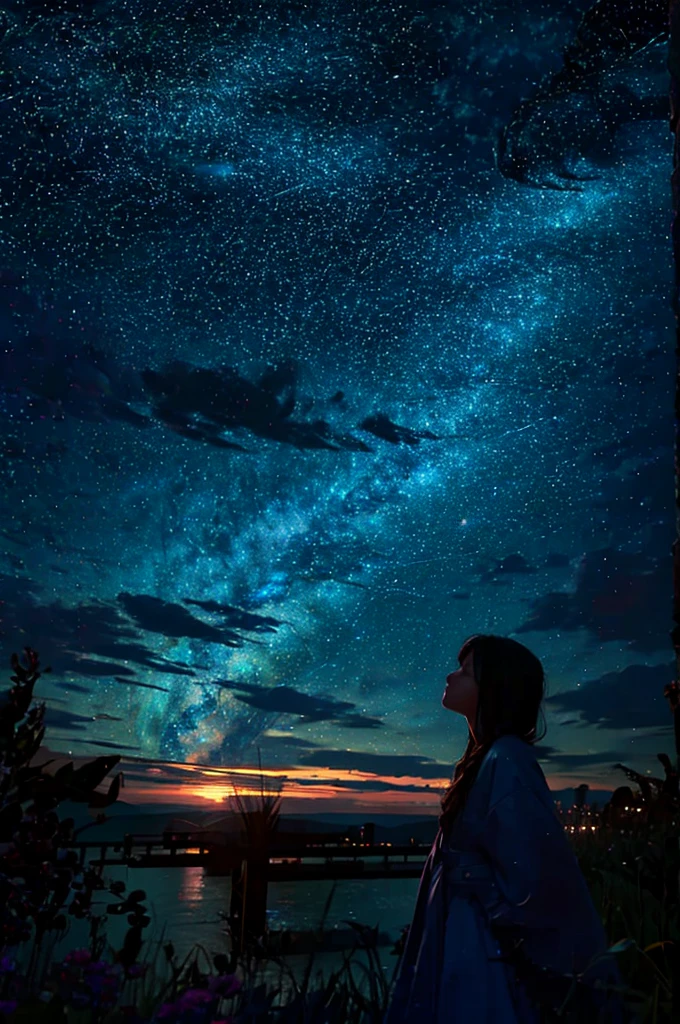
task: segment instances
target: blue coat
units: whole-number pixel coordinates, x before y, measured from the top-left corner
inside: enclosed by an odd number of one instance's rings
[[[461,815],[455,821],[447,837],[440,828],[423,869],[414,912],[392,997],[383,1024],[534,1024],[549,1019],[536,1000],[535,979],[555,1006],[560,1006],[570,985],[563,976],[583,972],[593,957],[607,949],[607,939],[584,878],[558,816],[552,796],[532,746],[513,735],[498,737],[484,758]],[[592,997],[598,1012],[582,1012],[578,1019],[620,1024],[628,1019],[619,997],[599,992]],[[584,974],[586,995],[596,989],[595,980],[623,985],[614,957],[608,953]],[[525,983],[516,965],[499,960],[521,939],[519,955],[535,982]]]

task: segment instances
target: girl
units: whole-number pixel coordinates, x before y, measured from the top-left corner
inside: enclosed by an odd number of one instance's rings
[[[542,1024],[549,1021],[620,1022],[630,1020],[614,987],[623,985],[613,955],[606,953],[607,939],[575,856],[564,833],[548,786],[534,752],[537,719],[544,693],[544,673],[540,661],[525,646],[509,638],[477,634],[465,641],[457,657],[461,668],[448,675],[441,705],[466,717],[469,729],[468,743],[443,799],[438,833],[424,867],[398,977],[383,1024]],[[567,1014],[556,1015],[566,1001]]]

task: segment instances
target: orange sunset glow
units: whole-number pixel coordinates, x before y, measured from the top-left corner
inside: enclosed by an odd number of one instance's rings
[[[362,771],[315,768],[312,773],[308,769],[294,766],[284,769],[263,768],[261,774],[257,766],[209,767],[198,765],[154,762],[152,766],[122,761],[121,767],[135,777],[125,784],[124,800],[137,804],[157,804],[159,800],[159,783],[162,779],[163,803],[175,803],[204,809],[212,805],[230,806],[235,795],[257,797],[262,790],[279,792],[283,800],[282,813],[307,813],[357,811],[368,813],[397,813],[434,815],[438,813],[440,797],[451,777],[444,774],[436,779],[406,776],[382,776]],[[579,786],[583,778],[563,774],[547,776],[549,787],[556,790]],[[591,796],[596,800],[598,791],[594,789]]]

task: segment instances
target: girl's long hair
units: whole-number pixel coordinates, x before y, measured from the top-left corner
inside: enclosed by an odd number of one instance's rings
[[[540,660],[527,648],[515,640],[490,634],[476,634],[465,640],[457,656],[460,665],[472,651],[474,674],[479,691],[475,731],[470,733],[465,751],[456,765],[452,780],[441,799],[442,812],[439,817],[439,824],[446,833],[464,805],[485,755],[496,738],[504,734],[513,733],[531,745],[545,736],[545,728],[540,736],[536,735],[537,721],[545,690],[545,676]]]

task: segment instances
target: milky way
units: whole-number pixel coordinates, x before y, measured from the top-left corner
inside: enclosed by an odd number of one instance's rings
[[[643,771],[673,737],[661,690],[672,676],[671,617],[673,524],[670,185],[672,138],[664,115],[666,42],[659,39],[599,81],[610,109],[627,105],[604,139],[590,108],[560,99],[536,151],[546,174],[558,164],[585,179],[575,188],[539,188],[501,175],[496,161],[499,133],[544,77],[555,72],[588,4],[313,2],[244,3],[7,4],[2,19],[3,268],[0,272],[2,541],[2,657],[29,642],[55,670],[44,686],[53,746],[88,754],[111,742],[145,757],[229,765],[254,763],[258,744],[265,763],[353,767],[362,756],[377,774],[439,778],[461,751],[466,725],[440,708],[444,681],[467,634],[488,631],[515,636],[542,657],[549,678],[545,772],[613,785],[618,759]]]

